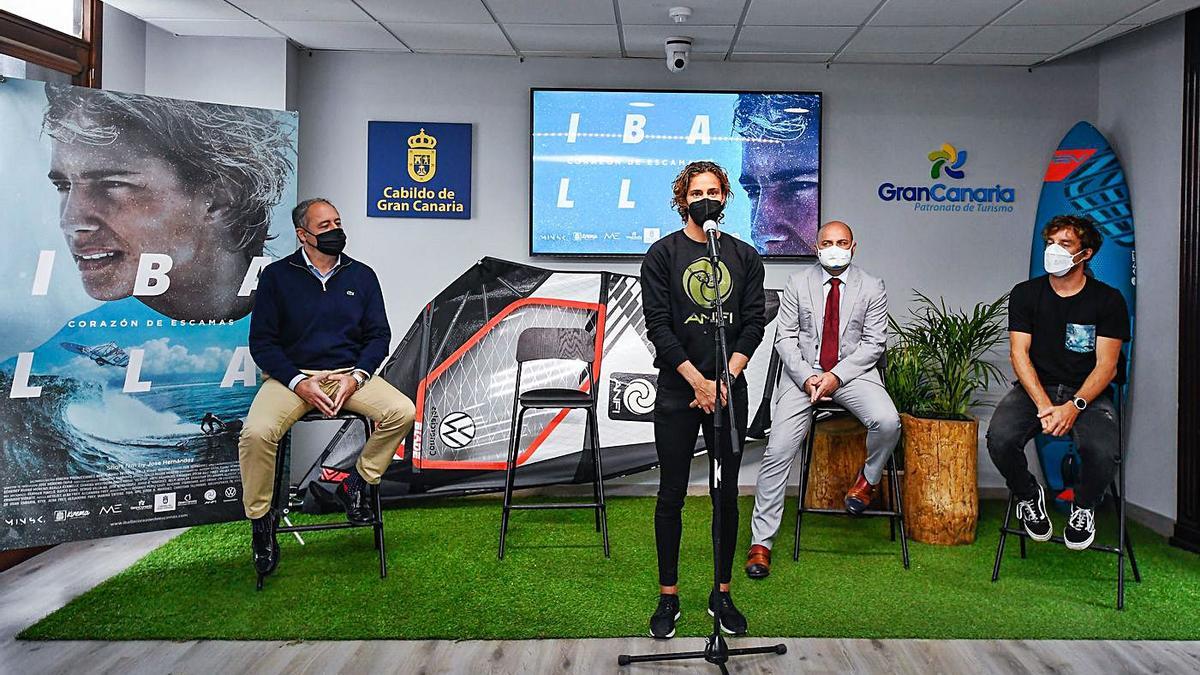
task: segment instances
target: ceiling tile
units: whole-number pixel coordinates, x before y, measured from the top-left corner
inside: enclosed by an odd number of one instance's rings
[[[1009,66],[1031,66],[1050,56],[1050,54],[985,54],[955,53],[949,54],[938,60],[936,65],[986,65]]]
[[[221,0],[106,0],[105,4],[110,5],[126,13],[144,20],[149,19],[161,18],[182,20],[187,19],[219,19],[240,20],[249,18],[243,12]]]
[[[619,0],[620,17],[622,24],[651,25],[678,25],[685,28],[688,24],[711,25],[736,25],[741,16],[744,5],[743,1],[719,0],[645,0]],[[669,9],[675,6],[687,6],[693,13],[688,23],[674,24],[669,15]]]
[[[892,27],[866,26],[847,45],[846,50],[861,53],[873,52],[878,53],[944,53],[952,48],[978,28],[968,26],[910,26]]]
[[[176,35],[252,38],[283,38],[280,33],[256,20],[248,19],[242,20],[185,20],[157,19],[150,23],[160,28]]]
[[[951,3],[944,0],[889,0],[872,19],[869,25],[876,26],[978,26],[987,24],[1013,5],[1017,0],[955,0]]]
[[[850,27],[807,26],[744,26],[740,34],[735,49],[741,52],[770,52],[775,51],[792,53],[836,52],[857,29]]]
[[[256,18],[271,21],[367,21],[372,20],[350,0],[290,0],[283,2],[276,0],[228,0]]]
[[[928,53],[875,53],[853,52],[846,51],[836,57],[835,63],[889,64],[929,64],[942,56],[944,52]]]
[[[731,57],[731,61],[756,61],[802,63],[825,63],[833,57],[833,52],[817,53],[788,53],[766,52],[735,52]]]
[[[405,51],[409,51],[381,26],[373,21],[359,22],[304,21],[270,21],[270,25],[305,47],[316,49],[345,50],[360,50],[375,49]]]
[[[1139,26],[1116,24],[1107,28],[1077,44],[1069,46],[1069,51],[1064,53],[1073,53],[1084,50],[1115,38],[1125,33],[1138,30]]]
[[[520,51],[567,52],[578,52],[593,55],[603,53],[620,55],[620,44],[616,26],[584,25],[561,25],[507,24],[505,28],[513,42]]]
[[[1025,0],[997,21],[997,25],[1012,25],[1043,26],[1048,25],[1111,24],[1148,6],[1154,0]]]
[[[1200,0],[1161,0],[1135,14],[1120,21],[1122,24],[1144,25],[1200,7]]]
[[[438,0],[434,2],[427,0],[356,0],[359,5],[374,18],[383,22],[418,23],[495,23],[480,0]]]
[[[550,2],[543,0],[487,0],[487,4],[495,15],[497,21],[504,23],[553,24],[606,24],[615,25],[615,14],[610,0],[554,0]]]
[[[881,0],[754,0],[746,17],[746,25],[765,26],[857,26],[862,24],[879,4]]]
[[[469,23],[465,24],[441,24],[419,23],[405,24],[386,22],[385,26],[394,33],[415,52],[449,52],[458,53],[514,55],[513,50],[498,26],[494,23],[488,24]]]
[[[997,54],[1032,53],[1057,53],[1105,27],[1097,25],[1084,25],[1082,26],[990,26],[983,29],[954,51],[962,53],[993,53]]]
[[[659,26],[623,25],[626,52],[631,56],[648,56],[665,58],[665,41],[667,37],[676,35],[689,36],[694,39],[692,53],[714,53],[725,54],[728,50],[734,34],[734,26],[702,26],[698,25],[680,26]]]

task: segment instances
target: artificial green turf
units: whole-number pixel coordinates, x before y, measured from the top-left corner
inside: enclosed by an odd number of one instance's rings
[[[387,511],[389,576],[381,581],[369,529],[305,533],[307,547],[281,535],[282,561],[263,592],[255,592],[249,553],[249,526],[244,522],[193,528],[20,634],[27,639],[494,639],[644,636],[657,598],[652,498],[612,498],[608,509],[613,558],[604,560],[590,511],[527,511],[514,513],[505,561],[495,556],[501,507],[493,500],[447,500]],[[1059,545],[1029,542],[1029,558],[1020,560],[1016,538],[1011,538],[999,583],[989,582],[1002,503],[984,502],[977,543],[953,548],[911,543],[912,569],[902,569],[898,544],[889,541],[887,520],[807,516],[800,562],[791,561],[793,514],[789,511],[769,579],[750,582],[742,572],[752,500],[742,498],[742,532],[734,570],[734,599],[748,617],[752,635],[878,638],[1027,638],[1200,639],[1200,557],[1166,545],[1160,536],[1136,525],[1131,529],[1144,582],[1128,579],[1125,611],[1115,611],[1115,555],[1071,552]],[[705,610],[711,575],[707,499],[688,498],[680,574],[682,609],[679,636],[701,636],[712,628]],[[1112,541],[1111,512],[1101,512],[1099,541]]]

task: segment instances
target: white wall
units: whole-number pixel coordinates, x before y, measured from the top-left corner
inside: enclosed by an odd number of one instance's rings
[[[103,27],[101,65],[101,79],[103,88],[113,90],[134,93],[144,93],[146,76],[146,23],[105,3],[103,7]]]
[[[285,39],[257,39],[177,36],[151,25],[146,25],[146,53],[145,93],[160,96],[282,110],[286,108],[286,53],[289,48]]]
[[[1132,420],[1128,434],[1127,487],[1130,502],[1173,519],[1177,509],[1178,342],[1180,258],[1180,209],[1184,19],[1179,17],[1100,47],[1098,60],[1099,128],[1107,135],[1125,169],[1133,203],[1138,264],[1137,287],[1138,298],[1131,399]]]
[[[887,281],[894,313],[902,311],[913,287],[957,305],[994,300],[1027,275],[1030,239],[1041,181],[1048,159],[1064,133],[1079,119],[1094,120],[1097,104],[1096,66],[1090,55],[1040,69],[882,66],[822,66],[696,62],[683,75],[671,75],[660,62],[575,59],[516,59],[355,53],[318,53],[300,62],[300,196],[324,195],[338,204],[349,231],[349,252],[374,266],[380,275],[395,335],[402,336],[424,303],[475,261],[485,255],[528,262],[528,91],[530,87],[817,89],[825,92],[823,219],[841,218],[854,226],[860,249],[859,263]],[[469,221],[365,218],[366,125],[368,120],[425,120],[474,123],[474,217]],[[1015,212],[1007,215],[923,213],[876,198],[878,183],[929,184],[927,153],[945,141],[970,151],[967,184],[1016,186],[1019,198]],[[637,263],[537,260],[533,264],[562,268],[606,269],[636,274]],[[979,467],[982,486],[1003,485],[981,445]],[[741,483],[752,486],[761,447],[748,450]],[[770,264],[767,285],[779,288],[795,264]],[[706,481],[703,461],[693,473],[696,484]],[[631,480],[654,483],[658,477],[648,472]],[[981,434],[990,413],[984,409]]]

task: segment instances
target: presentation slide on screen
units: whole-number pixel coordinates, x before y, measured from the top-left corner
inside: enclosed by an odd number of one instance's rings
[[[699,159],[715,161],[727,170],[732,188],[722,229],[751,243],[764,255],[785,257],[813,255],[815,234],[819,224],[821,94],[811,93],[534,90],[532,96],[531,252],[536,255],[642,255],[654,241],[681,227],[681,219],[672,202],[672,182],[684,166]]]

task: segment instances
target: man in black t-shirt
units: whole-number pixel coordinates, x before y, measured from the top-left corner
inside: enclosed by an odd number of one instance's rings
[[[1046,275],[1018,284],[1012,290],[1009,302],[1010,357],[1019,382],[997,405],[986,436],[990,456],[1018,500],[1017,514],[1030,538],[1044,542],[1052,537],[1052,526],[1046,510],[1044,490],[1029,471],[1024,448],[1038,433],[1073,437],[1082,461],[1081,474],[1063,538],[1068,549],[1085,550],[1095,538],[1094,512],[1115,474],[1120,460],[1117,417],[1108,387],[1116,375],[1122,343],[1131,339],[1127,307],[1120,292],[1085,273],[1086,265],[1103,243],[1101,235],[1089,219],[1064,214],[1051,219],[1043,231]]]
[[[660,481],[654,521],[658,561],[660,591],[659,604],[650,621],[651,636],[662,639],[673,637],[680,613],[677,586],[682,510],[698,433],[702,429],[707,447],[720,458],[720,481],[733,489],[722,490],[720,509],[721,526],[719,559],[720,591],[709,596],[709,613],[720,612],[721,627],[726,633],[741,634],[747,631],[747,621],[732,603],[729,586],[738,528],[737,488],[741,454],[733,452],[727,432],[714,439],[712,412],[732,394],[735,427],[740,444],[746,433],[748,402],[744,369],[763,337],[765,324],[764,264],[754,247],[728,234],[718,235],[719,269],[714,271],[709,260],[703,222],[721,220],[725,202],[731,195],[727,172],[713,162],[701,161],[688,164],[673,182],[673,204],[686,225],[654,243],[644,256],[640,280],[647,333],[656,350],[655,364],[659,371],[654,414],[655,440],[660,466]],[[728,365],[733,391],[729,393],[715,381],[717,362],[715,353],[716,301],[720,297],[725,318]]]

